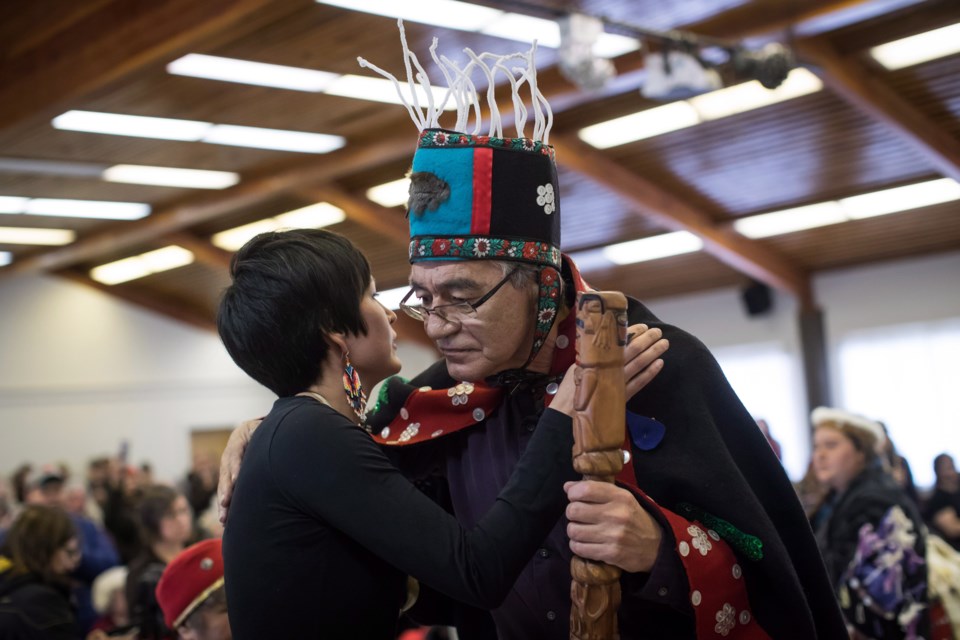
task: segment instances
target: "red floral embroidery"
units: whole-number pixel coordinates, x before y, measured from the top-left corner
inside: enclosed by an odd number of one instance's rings
[[[444,239],[438,239],[433,241],[432,246],[432,253],[435,255],[445,255],[450,247],[448,240]]]
[[[538,248],[536,243],[530,242],[524,243],[523,252],[523,257],[528,259],[532,259],[536,258],[538,252]]]

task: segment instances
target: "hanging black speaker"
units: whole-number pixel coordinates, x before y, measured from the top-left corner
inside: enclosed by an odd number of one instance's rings
[[[772,294],[770,288],[766,284],[755,281],[743,289],[741,296],[746,311],[749,316],[753,317],[766,314],[772,309]]]

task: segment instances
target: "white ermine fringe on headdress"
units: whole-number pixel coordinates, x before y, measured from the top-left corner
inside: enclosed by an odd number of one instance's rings
[[[434,62],[443,75],[448,87],[443,99],[438,105],[435,100],[429,78],[416,55],[408,47],[402,19],[398,23],[403,51],[409,95],[405,95],[397,77],[358,56],[359,64],[392,81],[399,97],[419,131],[431,128],[440,128],[439,117],[451,98],[456,105],[457,118],[454,131],[466,132],[472,109],[474,113],[473,135],[479,134],[482,123],[480,96],[470,75],[479,68],[487,83],[486,99],[489,112],[488,136],[503,138],[503,128],[499,109],[495,99],[496,77],[501,72],[511,85],[517,137],[526,138],[525,129],[529,112],[519,94],[525,82],[529,86],[534,117],[533,132],[530,138],[548,144],[553,121],[553,114],[547,101],[538,88],[535,63],[536,40],[528,51],[502,55],[483,53],[478,55],[468,48],[464,50],[470,60],[462,70],[456,62],[436,53],[438,41],[435,37],[429,50]],[[423,89],[427,102],[426,107],[421,106],[417,88]],[[508,62],[519,61],[523,66],[508,67]]]

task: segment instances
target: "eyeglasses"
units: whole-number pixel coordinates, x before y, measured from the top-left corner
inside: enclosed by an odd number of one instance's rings
[[[459,322],[468,317],[475,317],[479,307],[495,295],[498,291],[520,268],[516,268],[511,271],[491,289],[475,302],[460,302],[428,307],[421,304],[407,304],[407,300],[414,294],[414,289],[410,290],[400,302],[400,308],[409,316],[420,321],[426,322],[432,314],[447,322]]]

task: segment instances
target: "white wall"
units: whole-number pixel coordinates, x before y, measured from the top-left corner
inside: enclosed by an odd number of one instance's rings
[[[189,434],[192,429],[219,428],[268,411],[274,396],[250,380],[231,362],[214,334],[170,321],[87,288],[52,277],[20,276],[0,280],[0,474],[6,475],[20,463],[64,460],[79,471],[91,457],[117,451],[121,439],[131,441],[131,462],[152,461],[160,479],[175,479],[184,473],[189,462]],[[788,296],[775,295],[772,313],[748,319],[735,288],[703,294],[645,301],[658,316],[697,335],[714,352],[750,412],[767,419],[783,448],[786,467],[793,477],[803,470],[808,454],[808,428],[799,357],[800,348],[795,304]],[[817,299],[825,310],[835,401],[844,401],[837,353],[840,343],[858,332],[886,327],[923,333],[948,322],[960,322],[960,252],[822,274],[814,282]],[[414,345],[402,345],[405,372],[415,372],[433,360],[430,351]],[[910,427],[888,422],[898,446],[909,450]],[[884,419],[871,405],[850,408]],[[942,447],[960,454],[960,436]],[[929,459],[911,460],[916,471],[929,466]],[[959,425],[945,423],[943,432],[948,439]]]
[[[801,365],[796,303],[787,295],[775,294],[771,313],[750,319],[743,309],[738,288],[730,288],[703,294],[646,300],[647,305],[663,320],[682,327],[700,338],[713,352],[746,406],[756,417],[766,417],[776,438],[783,444],[785,466],[792,477],[801,475],[809,455],[809,432]],[[853,400],[852,382],[845,382],[839,355],[841,347],[865,331],[888,331],[922,338],[960,323],[960,252],[821,273],[813,281],[816,300],[824,311],[832,395],[837,406]],[[857,393],[857,404],[846,408],[886,421],[894,441],[911,463],[920,485],[930,483],[930,450],[948,450],[960,457],[959,423],[953,421],[955,401],[939,408],[939,421],[923,425],[896,419],[902,412],[893,410],[890,399],[902,400],[904,393],[894,394],[878,383],[876,393],[867,398]],[[878,369],[873,375],[889,378],[891,371],[910,370],[904,362],[890,361],[888,369]],[[771,378],[775,373],[780,384],[771,389]],[[926,387],[928,396],[938,391]]]
[[[43,463],[62,460],[81,473],[90,457],[116,453],[122,440],[130,441],[130,462],[151,461],[158,479],[172,481],[183,476],[190,462],[190,431],[199,429],[231,427],[241,420],[267,413],[276,396],[247,377],[230,359],[216,335],[131,306],[92,289],[52,277],[20,276],[0,281],[0,472],[5,476],[22,462]],[[419,369],[432,360],[427,350],[415,345],[404,345],[400,356]]]

